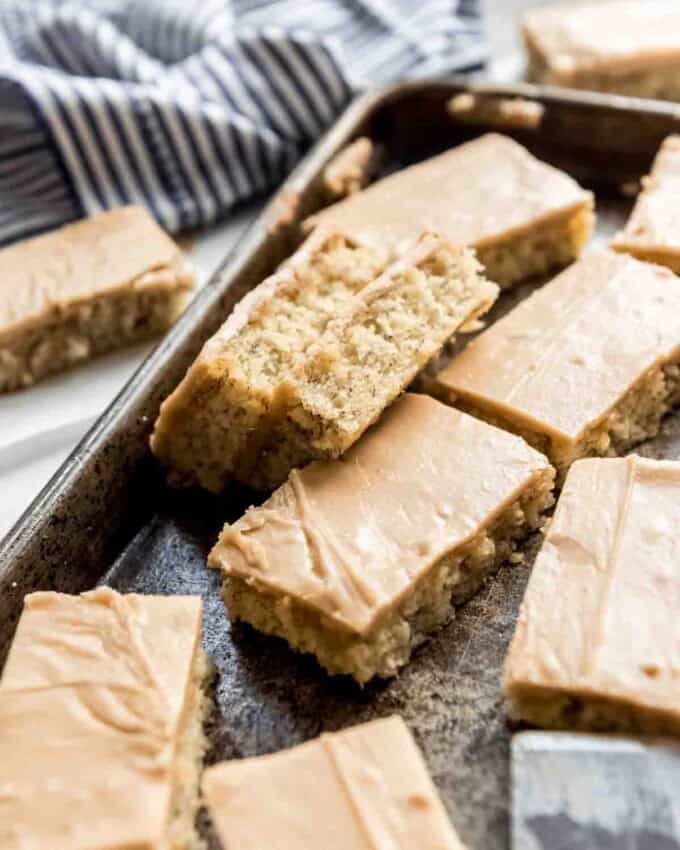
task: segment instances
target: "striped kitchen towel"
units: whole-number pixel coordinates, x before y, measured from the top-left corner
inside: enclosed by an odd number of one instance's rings
[[[170,232],[211,223],[236,204],[276,185],[315,138],[332,122],[356,89],[404,78],[440,74],[479,66],[485,55],[476,0],[201,0],[0,0],[0,245],[121,203],[146,205]]]

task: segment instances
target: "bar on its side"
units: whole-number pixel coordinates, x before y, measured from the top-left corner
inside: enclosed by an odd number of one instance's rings
[[[662,417],[680,402],[680,280],[667,269],[607,250],[588,254],[487,329],[429,383],[427,388],[436,396],[468,412],[523,436],[528,442],[551,459],[561,482],[570,464],[579,457],[616,455],[657,434]]]
[[[261,445],[281,412],[285,399],[283,384],[305,355],[306,349],[321,336],[328,322],[344,309],[354,293],[366,287],[384,268],[384,260],[369,248],[359,247],[335,230],[319,230],[276,272],[245,297],[215,335],[207,343],[176,390],[163,402],[151,441],[153,452],[170,470],[172,483],[198,484],[212,491],[220,491],[229,480],[245,475],[254,467]]]
[[[209,558],[209,565],[224,571],[224,599],[232,619],[243,619],[262,631],[285,638],[294,649],[312,653],[329,672],[350,674],[363,683],[375,676],[392,676],[408,661],[413,650],[452,616],[452,604],[467,600],[512,552],[525,534],[540,527],[543,513],[552,503],[553,470],[546,459],[519,438],[448,407],[429,397],[406,393],[385,414],[341,460],[313,463],[292,475],[261,507],[250,509],[240,520],[224,529]]]
[[[568,263],[578,256],[594,226],[593,197],[566,174],[534,157],[523,146],[500,134],[488,134],[387,177],[308,218],[303,225],[309,230],[320,224],[338,227],[357,241],[397,256],[425,230],[431,230],[474,249],[487,277],[505,289],[530,276],[544,274]]]
[[[14,244],[0,251],[0,393],[19,389],[98,354],[150,337],[167,329],[184,309],[194,278],[180,249],[142,207],[125,207],[96,215],[47,234]]]
[[[623,459],[591,459],[579,461],[572,466],[547,535],[532,572],[505,667],[504,689],[510,714],[514,718],[544,727],[680,735],[680,634],[678,630],[678,604],[680,600],[680,548],[677,531],[680,521],[680,463],[629,456]]]
[[[196,483],[217,492],[232,478],[264,490],[282,483],[292,468],[311,459],[339,454],[361,434],[459,327],[491,307],[499,289],[481,277],[472,253],[429,234],[381,275],[383,260],[376,251],[355,244],[337,232],[319,229],[282,269],[247,296],[203,350],[175,392],[163,403],[152,439],[152,449],[180,483]],[[302,414],[314,419],[299,423]]]
[[[643,187],[624,229],[615,236],[609,246],[615,250],[628,253],[640,259],[666,266],[680,275],[680,136],[673,135],[666,138],[656,155],[650,176],[643,178]]]
[[[287,403],[245,481],[257,487],[270,489],[284,482],[290,470],[312,460],[338,457],[352,445],[460,328],[487,312],[497,298],[498,288],[479,275],[479,265],[471,252],[429,233],[399,260],[390,265],[383,275],[355,295],[341,316],[329,323],[324,334],[308,349],[306,357],[283,384]]]
[[[378,847],[429,850],[464,850],[449,820],[417,745],[401,717],[395,715],[334,733],[328,733],[291,749],[274,754],[221,763],[206,770],[203,787],[208,809],[224,847],[245,850],[374,850]]]
[[[28,595],[0,684],[0,844],[4,850],[107,850],[133,847],[142,850],[198,850],[200,844],[194,823],[198,804],[200,766],[206,745],[202,725],[210,703],[205,688],[208,663],[201,647],[201,600],[197,597],[167,597],[123,595],[104,588],[74,597],[45,591]]]
[[[527,12],[523,19],[522,28],[528,59],[527,78],[533,82],[673,101],[680,99],[680,9],[674,0],[579,0],[579,2],[557,3]]]

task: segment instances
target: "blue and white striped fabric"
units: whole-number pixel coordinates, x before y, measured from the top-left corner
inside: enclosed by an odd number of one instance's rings
[[[205,0],[200,3],[175,0],[0,0],[0,244],[112,206],[130,203],[145,204],[170,232],[211,223],[237,203],[274,186],[347,103],[354,90],[399,79],[466,69],[479,65],[485,56],[477,0]]]

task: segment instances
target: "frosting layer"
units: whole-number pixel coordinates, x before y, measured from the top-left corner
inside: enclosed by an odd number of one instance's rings
[[[473,341],[437,376],[438,391],[465,399],[491,412],[495,409],[513,421],[568,442],[576,441],[586,430],[605,417],[632,385],[654,366],[680,356],[680,281],[668,270],[607,250],[586,255],[520,304]]]
[[[365,635],[386,611],[397,604],[436,561],[470,539],[515,499],[535,474],[549,466],[548,461],[519,438],[424,396],[406,393],[387,410],[379,422],[339,460],[313,463],[291,473],[289,479],[260,508],[251,508],[238,522],[225,528],[209,558],[210,565],[295,598],[328,616],[337,625]]]
[[[204,791],[210,812],[224,846],[241,850],[318,850],[427,850],[462,850],[413,739],[401,718],[393,716],[319,738],[278,754],[223,763],[205,771]]]
[[[655,159],[651,174],[643,180],[643,189],[637,199],[632,213],[623,231],[616,236],[611,245],[618,250],[644,250],[680,255],[680,136],[669,136],[663,143]]]
[[[161,850],[169,812],[175,745],[200,632],[201,602],[197,597],[122,596],[106,588],[74,597],[50,592],[28,595],[0,684],[0,846],[5,850],[104,850],[121,847]]]
[[[678,628],[678,606],[680,602],[680,540],[676,532],[680,521],[680,463],[650,460],[632,456],[621,459],[591,459],[576,461],[572,466],[547,535],[532,572],[505,668],[506,690],[528,685],[561,689],[568,693],[613,698],[639,707],[662,711],[680,720],[680,632]]]
[[[536,159],[523,147],[509,138],[498,134],[488,134],[381,180],[358,193],[329,207],[307,220],[306,226],[325,224],[337,227],[356,240],[393,253],[400,253],[426,230],[440,233],[458,243],[479,248],[528,229],[540,221],[591,202],[592,196],[566,174]]]
[[[178,247],[146,210],[140,207],[125,207],[99,214],[38,237],[16,243],[0,251],[0,266],[3,272],[0,281],[0,333],[31,325],[53,311],[57,313],[66,306],[129,287],[142,290],[146,287],[191,288],[192,277]]]
[[[524,18],[524,30],[533,47],[537,49],[551,72],[544,82],[568,82],[571,76],[580,72],[616,70],[632,70],[670,61],[680,63],[680,8],[675,0],[607,0],[603,2],[576,2],[552,4],[548,7],[528,12]]]

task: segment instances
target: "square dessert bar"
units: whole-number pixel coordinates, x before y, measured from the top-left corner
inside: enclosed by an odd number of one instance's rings
[[[280,753],[221,763],[206,770],[202,786],[208,809],[224,847],[269,850],[372,850],[379,848],[419,850],[464,850],[448,818],[420,752],[403,720],[398,715],[360,725],[340,732],[323,734],[318,738]]]
[[[584,2],[557,3],[527,13],[523,20],[523,34],[529,60],[527,76],[533,82],[610,92],[641,97],[680,100],[680,7],[675,0],[604,0]]]
[[[643,180],[643,187],[624,230],[617,234],[610,244],[613,249],[631,254],[639,259],[661,264],[680,275],[680,136],[672,135],[664,141],[655,159],[651,174]]]
[[[459,327],[489,309],[499,289],[481,277],[472,253],[428,234],[382,274],[383,261],[372,249],[358,246],[339,233],[319,229],[286,265],[246,297],[215,336],[209,341],[175,392],[163,403],[152,439],[152,449],[180,483],[196,483],[217,492],[232,478],[265,490],[283,482],[292,467],[317,457],[340,454],[363,432]]]
[[[576,462],[570,470],[552,522],[532,572],[505,667],[504,690],[512,717],[545,727],[680,734],[680,633],[677,626],[680,594],[680,463],[629,457],[621,459],[589,459]]]
[[[468,599],[512,552],[521,538],[541,525],[543,512],[552,504],[553,470],[546,459],[519,438],[448,407],[427,396],[405,393],[341,460],[317,462],[297,471],[261,507],[249,509],[236,523],[225,527],[209,558],[209,565],[224,571],[224,600],[233,620],[243,619],[262,631],[285,638],[294,649],[315,654],[320,663],[332,673],[349,673],[362,683],[376,676],[393,676],[427,635],[450,619],[453,604]]]
[[[200,765],[205,747],[202,725],[209,701],[203,688],[208,662],[200,647],[201,601],[199,597],[165,597],[122,595],[108,589],[99,589],[77,597],[47,592],[28,594],[0,684],[0,846],[5,850],[114,850],[133,847],[142,850],[194,850],[198,837],[193,826],[198,803]]]
[[[584,256],[475,339],[428,386],[435,395],[475,415],[523,436],[529,443],[549,456],[562,479],[572,461],[585,456],[622,454],[632,446],[657,434],[662,417],[680,401],[680,281],[667,269],[609,251],[601,251]]]
[[[194,279],[181,251],[143,208],[127,207],[96,215],[47,234],[14,244],[0,251],[0,392],[18,389],[90,357],[154,335],[168,328],[184,308]]]
[[[338,227],[357,241],[397,255],[424,230],[431,230],[474,248],[488,278],[503,287],[508,287],[529,276],[541,274],[571,262],[580,252],[592,230],[594,221],[592,193],[584,190],[568,175],[536,159],[523,147],[509,138],[498,134],[488,134],[435,157],[397,172],[312,216],[303,224],[308,230],[320,224]]]

